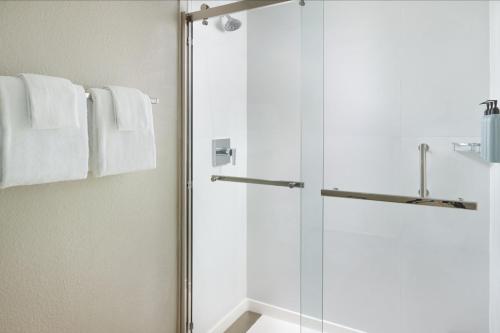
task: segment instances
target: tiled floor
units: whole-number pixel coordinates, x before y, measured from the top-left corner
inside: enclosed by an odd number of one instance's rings
[[[318,333],[320,332],[311,329],[305,328],[300,329],[300,326],[286,321],[280,320],[264,315],[260,317],[254,325],[250,329],[247,333]]]

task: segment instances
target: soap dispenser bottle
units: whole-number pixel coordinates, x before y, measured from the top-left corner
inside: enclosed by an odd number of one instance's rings
[[[497,100],[488,100],[480,104],[486,104],[487,108],[484,113],[481,125],[481,157],[487,161],[495,163],[500,163],[500,111],[497,104]]]

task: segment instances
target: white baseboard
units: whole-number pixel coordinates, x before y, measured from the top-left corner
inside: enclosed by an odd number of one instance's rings
[[[222,333],[226,330],[243,314],[248,311],[250,311],[281,320],[287,321],[299,325],[319,331],[323,328],[323,332],[328,333],[367,333],[365,332],[331,322],[325,321],[321,321],[320,319],[308,316],[301,316],[300,313],[251,299],[245,299],[216,324],[208,333]]]
[[[290,322],[321,332],[322,328],[324,333],[366,333],[366,332],[331,322],[318,319],[310,316],[302,315],[300,313],[251,299],[248,299],[248,307],[249,311],[257,312],[263,315]]]

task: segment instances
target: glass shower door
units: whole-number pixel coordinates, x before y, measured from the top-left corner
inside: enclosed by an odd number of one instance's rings
[[[193,23],[193,307],[193,332],[283,332],[290,333],[304,331],[301,326],[320,332],[322,324],[322,260],[322,200],[319,195],[322,183],[323,52],[322,47],[322,2],[312,1],[283,1],[279,4],[213,17]],[[198,10],[205,2],[211,8],[232,3],[227,1],[192,1],[190,10]]]
[[[325,171],[324,310],[324,332],[415,333],[487,333],[489,310],[489,166],[473,151],[456,151],[454,143],[474,143],[479,141],[480,111],[477,105],[488,97],[489,61],[488,2],[432,1],[407,1],[397,2],[333,1],[325,3],[325,71]]]

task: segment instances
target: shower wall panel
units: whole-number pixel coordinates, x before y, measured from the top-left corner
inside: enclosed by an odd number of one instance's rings
[[[301,179],[301,149],[300,88],[301,50],[300,37],[301,32],[300,7],[296,4],[288,4],[248,13],[248,172],[252,177],[290,180]],[[249,187],[247,204],[248,212],[248,297],[262,302],[300,312],[300,192],[258,187]]]

